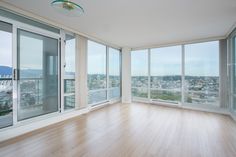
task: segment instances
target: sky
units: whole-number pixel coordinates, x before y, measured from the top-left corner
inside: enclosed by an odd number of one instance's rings
[[[0,31],[0,46],[1,44],[0,49],[0,66],[7,66],[12,67],[12,38],[11,33],[7,32]]]
[[[92,41],[88,41],[88,70],[88,74],[106,74],[106,46],[104,45],[99,44]]]
[[[88,41],[88,74],[106,74],[106,46],[101,44],[96,43],[92,41]],[[119,51],[115,49],[111,48],[109,48],[109,74],[112,75],[119,75],[120,73],[120,60]]]
[[[193,76],[219,76],[219,41],[213,41],[215,42],[210,42],[186,45],[185,46],[185,74]],[[175,46],[171,47],[167,47],[161,48],[151,49],[151,67],[150,71],[152,76],[177,75],[181,75],[181,46]],[[37,39],[33,39],[26,36],[22,36],[21,39],[21,52],[23,52],[26,47],[28,52],[29,50],[34,53],[21,53],[21,63],[23,68],[42,69],[42,50],[43,44],[42,40]],[[106,46],[90,41],[88,41],[88,74],[106,74]],[[132,76],[148,76],[148,59],[147,50],[140,50],[138,51],[133,51],[131,55],[132,55],[132,59],[131,63],[132,67]],[[0,46],[0,65],[7,66],[12,66],[12,47],[11,42],[12,40],[11,33],[0,31]],[[74,53],[73,48],[75,47],[75,43],[72,40],[67,43],[66,49],[68,54],[69,54],[66,58],[67,65],[66,70],[69,71],[74,71],[75,69]],[[119,74],[119,63],[117,50],[110,48],[110,58],[109,56],[110,69],[109,70],[111,75],[115,75]]]
[[[185,45],[185,75],[192,76],[219,76],[219,44],[218,40],[213,42],[209,42]],[[181,58],[182,60],[181,52],[182,54],[181,46],[173,46],[171,47],[167,47],[161,48],[151,49],[150,56],[151,60],[150,67],[151,76],[179,75],[181,75]],[[148,76],[148,50],[139,50],[137,51],[133,51],[131,55],[132,60],[131,61],[132,76]]]

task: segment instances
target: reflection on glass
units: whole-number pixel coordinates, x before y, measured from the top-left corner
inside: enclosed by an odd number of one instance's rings
[[[120,75],[120,51],[116,49],[110,48],[109,49],[109,99],[115,98],[119,98],[120,96],[120,84],[121,80]]]
[[[181,56],[182,51],[181,46],[175,46],[171,47],[168,47],[152,49],[151,50],[150,64],[151,80],[150,85],[151,83],[151,99],[155,99],[169,101],[173,101],[177,102],[181,101],[181,74],[182,76],[181,69]]]
[[[102,89],[106,89],[107,85],[107,81],[106,76],[107,78],[106,69],[106,46],[92,41],[88,41],[88,81],[89,97],[89,101],[88,99],[89,104],[99,102],[105,100],[106,100],[106,95],[107,91],[104,91],[92,92],[93,90]]]
[[[213,41],[215,42],[210,42],[194,44],[186,45],[185,48],[185,102],[195,104],[210,104],[215,106],[219,106],[219,42],[217,41]]]
[[[64,94],[69,94],[73,96],[64,96],[64,109],[71,109],[75,107],[75,70],[75,61],[76,45],[76,41],[75,36],[67,34],[66,33],[65,46],[65,67],[64,72],[65,70],[64,79]]]
[[[58,40],[37,34],[18,29],[17,43],[18,45],[18,60],[19,76],[18,95],[19,99],[18,112],[18,120],[22,120],[41,115],[58,111],[58,49]]]
[[[145,89],[148,88],[148,50],[139,50],[137,51],[132,51],[131,54],[131,64],[132,88],[136,87],[134,88],[136,89],[132,89],[132,96],[137,97],[142,97],[147,98],[148,96],[147,92],[144,92],[143,89],[147,90]]]
[[[6,127],[12,125],[13,123],[13,119],[12,108],[13,104],[12,97],[12,25],[6,23],[0,22],[0,128]]]

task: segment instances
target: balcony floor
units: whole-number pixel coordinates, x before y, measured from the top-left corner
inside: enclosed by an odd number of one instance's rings
[[[189,110],[184,110],[140,103],[134,103],[130,105],[124,104],[119,104],[111,105],[78,117],[35,131],[5,142],[0,143],[0,157],[9,156],[16,157],[27,156],[38,157],[58,156],[56,157],[64,156],[68,157],[72,156],[79,157],[79,156],[94,157],[146,157],[152,156],[159,157],[236,157],[236,123],[230,117],[216,114]]]

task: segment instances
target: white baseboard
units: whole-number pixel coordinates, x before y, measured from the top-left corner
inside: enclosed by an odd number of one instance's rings
[[[230,113],[228,109],[222,109],[208,108],[203,108],[191,106],[183,106],[180,108],[193,110],[207,112],[213,113],[226,115],[230,115]]]
[[[89,108],[83,108],[85,109],[77,110],[73,111],[64,113],[63,114],[59,114],[55,116],[45,119],[38,121],[33,122],[26,124],[22,124],[18,126],[9,127],[1,130],[0,133],[0,142],[2,142],[9,139],[25,134],[38,129],[54,124],[71,118],[84,114],[89,112]]]
[[[214,107],[201,106],[199,107],[195,105],[189,105],[173,104],[165,102],[157,102],[139,99],[135,99],[132,101],[136,102],[140,102],[143,103],[159,105],[159,106],[174,107],[172,108],[186,109],[200,111],[214,113],[226,115],[231,115],[229,110],[227,109],[218,108]]]
[[[93,111],[104,107],[111,104],[119,103],[121,101],[120,98],[118,99],[114,99],[101,104],[99,104],[95,106],[90,107],[90,111]]]

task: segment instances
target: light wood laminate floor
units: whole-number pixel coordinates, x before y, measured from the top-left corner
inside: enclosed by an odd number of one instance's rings
[[[63,156],[68,157],[72,156],[77,157],[83,156],[86,157],[172,157],[236,157],[236,123],[230,117],[222,115],[204,112],[171,108],[154,105],[137,103],[130,104],[132,105],[122,104],[117,104],[108,106],[103,108],[75,118],[35,131],[0,144],[0,157],[8,156],[17,157],[27,156],[25,157],[48,157],[52,156],[59,157]]]

